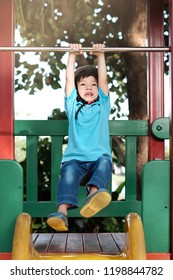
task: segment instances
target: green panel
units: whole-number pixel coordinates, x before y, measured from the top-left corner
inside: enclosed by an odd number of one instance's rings
[[[61,136],[52,136],[51,139],[51,201],[55,201],[56,199],[56,187],[59,177],[60,172],[60,168],[62,156],[62,151],[63,137]]]
[[[26,158],[27,162],[26,166],[27,170],[26,178],[27,178],[26,186],[27,194],[26,192],[26,197],[27,201],[37,201],[38,197],[38,151],[38,137],[36,136],[29,136],[27,137],[26,154]]]
[[[65,135],[65,137],[68,133],[68,121],[66,120],[33,120],[35,121],[29,120],[17,120],[16,119],[14,128],[16,136],[21,135],[38,135],[43,136],[50,135]],[[110,135],[143,135],[148,135],[148,122],[144,120],[110,120],[109,123],[110,131]]]
[[[170,161],[155,160],[148,163],[144,166],[142,177],[143,183],[142,188],[143,192],[142,197],[142,216],[145,234],[147,252],[170,252]]]
[[[23,210],[23,174],[21,166],[17,162],[9,160],[0,160],[0,252],[11,252],[12,248],[12,243],[13,239],[15,222],[17,217]]]
[[[144,120],[110,120],[109,123],[110,131],[110,135],[115,135],[119,136],[130,135],[134,136],[143,135],[148,135],[148,121]]]
[[[98,213],[95,217],[124,217],[131,212],[135,212],[141,215],[141,201],[132,201],[128,202],[124,201],[112,201],[106,208]],[[56,202],[44,202],[34,203],[25,202],[24,205],[24,211],[29,213],[32,217],[47,217],[51,212],[55,212],[56,208]],[[79,214],[80,208],[77,209],[68,211],[68,216],[71,217],[81,217],[80,212]],[[84,201],[84,197],[80,203],[81,207]]]
[[[16,122],[15,120],[15,125],[14,127],[15,133],[14,133],[16,136],[21,135],[36,135],[45,136],[50,135],[48,136],[55,135],[67,135],[68,129],[68,121],[66,120],[33,120],[35,121],[29,120],[17,120]]]
[[[137,154],[136,147],[136,137],[132,136],[128,136],[127,138],[126,136],[126,170],[125,181],[126,190],[125,194],[126,196],[126,200],[136,200],[136,173],[137,175],[136,168],[136,152]]]

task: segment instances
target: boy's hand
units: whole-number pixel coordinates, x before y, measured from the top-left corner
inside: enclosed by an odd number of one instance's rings
[[[92,48],[93,46],[93,50],[89,53],[92,55],[97,55],[95,56],[103,55],[104,54],[104,50],[105,46],[104,44],[93,44]]]
[[[76,44],[76,43],[74,44],[69,44],[69,48],[71,48],[71,50],[69,52],[67,64],[66,71],[66,83],[65,87],[66,91],[66,96],[69,96],[74,88],[75,86],[75,80],[74,76],[75,68],[75,64],[76,56],[79,55],[83,54],[83,51],[81,50],[82,46],[81,44]]]
[[[74,51],[70,51],[70,53],[72,53],[76,55],[82,55],[83,53],[82,49],[81,51],[82,45],[77,43],[72,43],[74,44],[70,44],[69,47]]]

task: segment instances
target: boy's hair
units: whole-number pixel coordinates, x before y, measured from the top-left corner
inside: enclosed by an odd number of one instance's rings
[[[77,69],[75,72],[75,86],[77,90],[77,83],[81,80],[79,79],[87,77],[91,76],[94,76],[97,82],[98,82],[98,70],[94,67],[90,65],[86,65],[78,68]]]
[[[75,118],[76,120],[79,112],[86,103],[87,105],[87,102],[80,96],[78,91],[77,84],[80,80],[82,78],[88,77],[91,76],[95,77],[95,78],[98,83],[98,72],[97,68],[94,67],[90,65],[84,65],[86,66],[79,67],[75,72],[75,85],[77,92],[77,98],[76,98],[78,102],[82,102],[81,106],[78,109],[75,115]],[[95,102],[99,100],[99,95],[96,100],[93,101]]]

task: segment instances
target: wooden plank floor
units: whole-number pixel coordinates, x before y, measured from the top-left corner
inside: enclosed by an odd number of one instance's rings
[[[32,237],[35,249],[39,252],[62,253],[93,253],[114,254],[119,254],[124,247],[125,237],[125,233],[37,233],[33,233]]]

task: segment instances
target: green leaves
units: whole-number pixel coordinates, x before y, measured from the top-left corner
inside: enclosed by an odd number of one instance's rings
[[[49,0],[45,2],[39,0],[35,1],[20,0],[16,0],[15,12],[17,21],[16,24],[20,30],[21,35],[27,44],[27,46],[57,46],[58,44],[62,45],[66,42],[81,42],[82,40],[84,46],[91,46],[92,42],[107,42],[110,46],[115,44],[114,40],[108,35],[110,31],[116,33],[116,24],[107,19],[107,7],[106,3],[101,5],[99,1],[88,1],[76,0],[74,10],[74,1],[70,1],[66,0],[60,1]],[[21,89],[28,90],[32,94],[38,90],[42,90],[45,84],[56,90],[60,87],[60,80],[59,75],[61,70],[65,69],[65,65],[62,60],[64,54],[60,53],[49,53],[44,52],[35,55],[39,56],[40,63],[31,65],[29,60],[22,61],[19,53],[16,56],[16,91]],[[83,63],[95,62],[88,57],[85,57]],[[43,62],[47,63],[44,70],[40,68]],[[109,22],[109,29],[107,26],[106,22]],[[20,46],[20,41],[16,43]],[[109,14],[111,9],[109,7]]]

